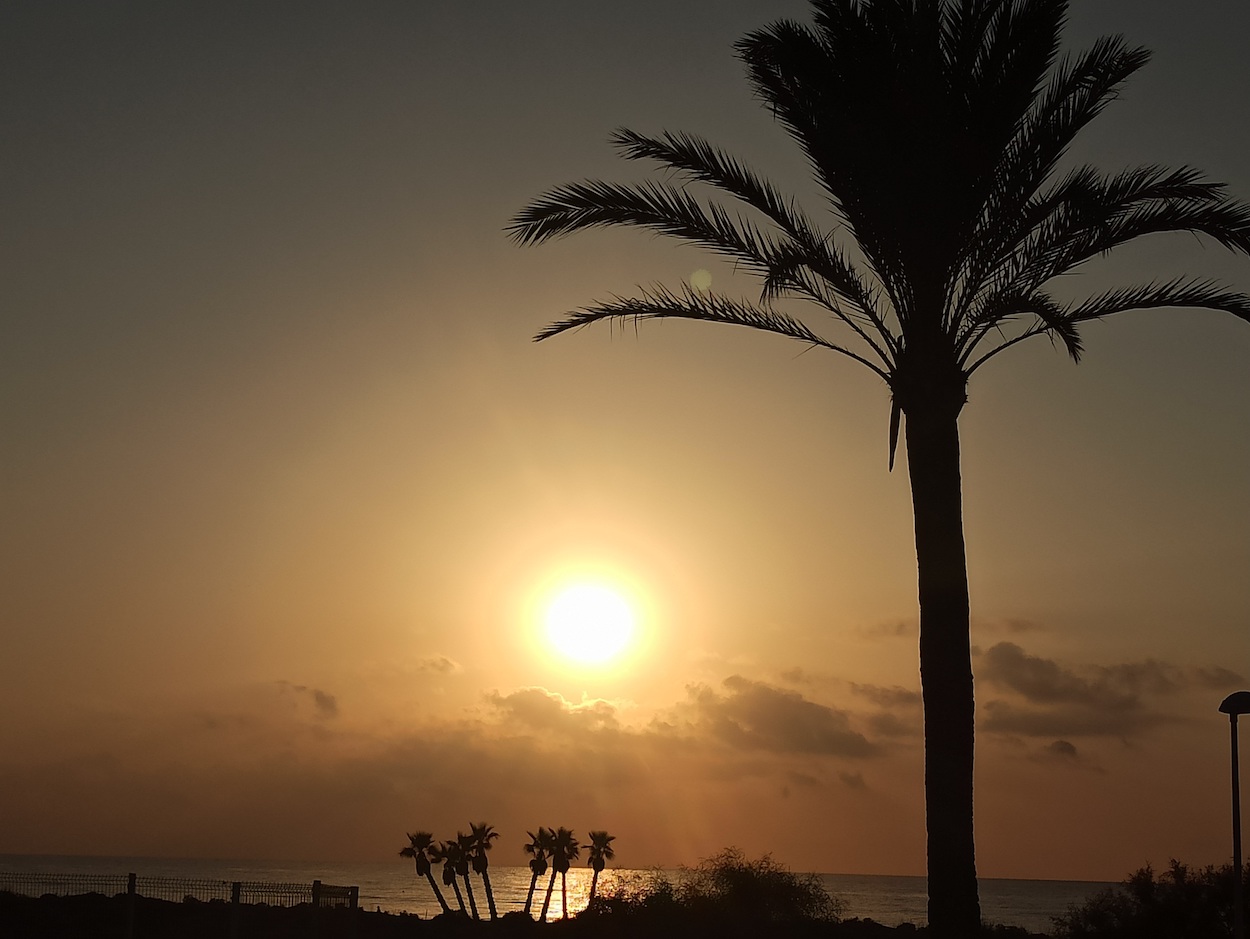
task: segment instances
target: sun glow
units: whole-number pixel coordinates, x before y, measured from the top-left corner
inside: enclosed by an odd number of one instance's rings
[[[550,645],[564,657],[583,664],[604,664],[617,657],[629,646],[635,631],[635,615],[628,602],[612,588],[596,583],[578,583],[563,588],[555,595],[546,609],[544,619],[546,638]]]

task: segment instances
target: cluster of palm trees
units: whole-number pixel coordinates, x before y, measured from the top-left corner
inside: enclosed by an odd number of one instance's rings
[[[434,865],[442,863],[442,883],[453,890],[460,913],[479,921],[480,917],[470,878],[470,870],[480,876],[486,896],[491,920],[497,919],[498,915],[488,870],[488,854],[498,834],[490,824],[470,824],[470,833],[457,832],[456,839],[436,842],[431,833],[422,831],[407,834],[409,845],[400,850],[400,856],[414,859],[417,876],[426,878],[444,914],[453,912],[434,876]],[[573,861],[579,859],[582,847],[587,849],[587,863],[593,870],[589,899],[594,902],[599,875],[615,854],[611,844],[616,837],[605,831],[590,831],[590,843],[581,845],[572,830],[561,827],[553,829],[540,826],[536,832],[526,832],[530,840],[524,846],[532,876],[524,908],[525,914],[530,916],[538,878],[551,871],[539,919],[546,922],[557,874],[560,876],[563,918],[568,918],[566,875]]]

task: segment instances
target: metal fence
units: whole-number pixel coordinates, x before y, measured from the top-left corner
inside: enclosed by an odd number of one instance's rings
[[[359,887],[325,884],[318,880],[308,883],[238,882],[198,879],[138,876],[134,873],[113,875],[58,873],[0,872],[0,891],[33,897],[48,895],[73,896],[95,893],[110,897],[124,894],[177,902],[190,900],[208,902],[216,900],[247,904],[287,907],[308,904],[318,907],[357,907]]]
[[[126,937],[134,937],[134,898],[140,898],[177,902],[225,902],[231,907],[230,937],[239,935],[239,914],[241,906],[295,907],[307,904],[314,909],[335,908],[358,909],[359,887],[327,884],[315,879],[311,884],[276,883],[138,876],[134,873],[113,875],[61,873],[0,872],[0,892],[36,898],[48,895],[63,897],[97,894],[107,897],[127,897]]]

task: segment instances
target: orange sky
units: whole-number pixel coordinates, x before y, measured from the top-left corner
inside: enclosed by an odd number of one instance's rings
[[[679,283],[703,268],[729,293],[756,289],[717,260],[645,236],[603,232],[536,249],[517,249],[501,233],[508,216],[546,187],[588,176],[638,178],[605,144],[614,126],[702,132],[809,200],[816,197],[783,133],[753,101],[729,46],[750,27],[808,10],[799,0],[623,4],[608,13],[556,0],[541,7],[309,3],[297,22],[249,4],[110,8],[94,4],[8,5],[0,14],[3,138],[5,337],[0,357],[0,852],[386,860],[416,827],[446,836],[480,818],[502,830],[498,862],[520,862],[525,830],[541,824],[612,830],[623,866],[692,862],[731,843],[806,870],[921,874],[924,864],[914,560],[906,466],[886,473],[887,390],[865,371],[769,337],[683,323],[591,331],[534,346],[529,335],[570,308],[654,282]],[[978,371],[961,424],[979,719],[976,829],[983,876],[1117,879],[1144,863],[1228,858],[1226,693],[1250,685],[1250,326],[1213,313],[1129,314],[1090,328],[1080,367],[1042,342]],[[1250,125],[1239,119],[1250,74],[1241,46],[1250,15],[1244,4],[1114,0],[1074,12],[1071,42],[1119,30],[1157,55],[1088,137],[1081,157],[1110,169],[1146,162],[1196,165],[1250,197]],[[570,669],[534,640],[541,591],[588,569],[635,594],[644,642],[616,669]],[[1250,288],[1250,263],[1183,238],[1149,243],[1074,280],[1075,291],[1162,272],[1208,275]]]

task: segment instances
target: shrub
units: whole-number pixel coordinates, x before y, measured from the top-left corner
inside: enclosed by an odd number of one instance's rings
[[[1074,907],[1054,921],[1056,939],[1224,939],[1232,936],[1232,916],[1234,875],[1231,865],[1194,870],[1173,859],[1169,869],[1157,876],[1150,866],[1139,869],[1121,885],[1098,893],[1080,907]]]
[[[837,921],[842,906],[827,891],[815,875],[794,873],[768,855],[751,861],[737,848],[729,848],[691,868],[680,868],[674,881],[658,870],[638,879],[619,881],[608,888],[583,914],[641,916],[670,919],[694,918],[704,922],[717,921],[739,924],[828,923]]]

